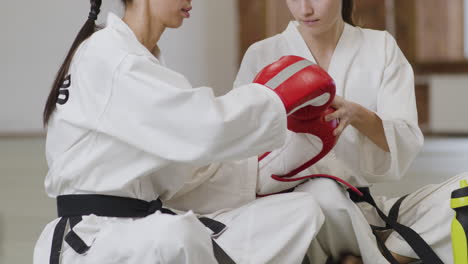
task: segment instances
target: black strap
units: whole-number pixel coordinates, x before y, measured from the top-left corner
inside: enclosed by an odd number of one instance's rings
[[[204,217],[200,217],[199,220],[201,222],[207,227],[211,229],[216,236],[216,234],[220,234],[226,229],[226,225],[218,221],[214,220],[210,218]]]
[[[78,223],[82,221],[82,216],[74,216],[68,218],[69,220],[70,226],[70,230],[65,237],[65,242],[78,253],[80,254],[84,254],[86,252],[90,249],[90,247],[86,245],[86,243],[77,235],[73,229]]]
[[[59,217],[67,217],[88,215],[93,214],[98,216],[115,217],[130,217],[134,218],[147,216],[163,209],[161,200],[159,199],[149,202],[133,198],[113,196],[103,195],[65,195],[57,197],[57,208]]]
[[[83,254],[91,248],[72,230],[82,219],[82,216],[93,214],[98,216],[117,217],[129,217],[133,218],[144,217],[159,211],[165,214],[177,215],[172,211],[163,207],[160,199],[149,202],[142,200],[132,198],[102,195],[65,195],[57,197],[57,208],[60,219],[54,230],[50,258],[50,264],[60,264],[60,254],[64,239],[76,253]],[[236,264],[219,245],[212,239],[214,255],[219,264]],[[209,228],[217,235],[223,232],[227,228],[224,224],[209,218],[203,217],[199,219],[205,226]],[[70,230],[64,238],[66,226],[69,221],[70,225]]]
[[[439,264],[443,264],[442,260],[441,260],[428,244],[425,242],[423,238],[412,229],[407,226],[401,224],[397,222],[398,218],[399,208],[402,202],[406,197],[406,196],[399,199],[392,208],[390,212],[389,216],[385,215],[381,209],[376,205],[375,201],[372,196],[369,188],[358,188],[364,195],[360,197],[349,191],[350,197],[353,201],[357,203],[362,202],[366,202],[374,207],[381,218],[386,224],[386,229],[392,229],[398,233],[403,239],[407,241],[410,246],[418,256],[424,263]],[[381,246],[386,248],[383,242]]]
[[[68,218],[61,218],[55,227],[53,235],[49,264],[59,264],[60,262],[60,255],[62,247],[65,229],[68,221]]]
[[[310,259],[309,258],[306,254],[301,264],[311,264],[310,261]]]
[[[400,264],[393,256],[389,250],[386,246],[384,242],[381,238],[377,232],[380,230],[375,229],[374,226],[371,226],[372,230],[372,234],[373,233],[375,237],[380,250],[381,250],[383,256],[392,264]]]
[[[388,216],[389,221],[396,222],[398,221],[399,212],[401,204],[406,198],[409,195],[407,195],[400,197],[395,203],[390,210]],[[387,223],[387,227],[391,227],[388,225]]]
[[[212,239],[212,244],[214,255],[216,259],[219,264],[235,264],[235,263],[231,257],[218,245],[214,239]]]

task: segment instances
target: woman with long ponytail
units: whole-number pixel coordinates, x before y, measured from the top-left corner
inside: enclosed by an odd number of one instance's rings
[[[97,30],[96,21],[100,12],[102,0],[91,0],[91,8],[89,13],[88,18],[83,26],[80,30],[73,43],[57,73],[54,82],[53,82],[51,91],[47,99],[43,114],[43,122],[46,126],[50,117],[56,108],[56,104],[60,94],[60,90],[61,86],[65,80],[70,67],[71,63],[76,51],[83,41],[87,39]]]
[[[45,182],[46,193],[57,201],[58,217],[46,226],[37,243],[34,252],[34,264],[121,263],[139,264],[174,263],[300,263],[323,220],[322,212],[308,194],[292,194],[255,200],[255,188],[251,188],[257,177],[257,158],[250,158],[282,146],[287,130],[285,109],[293,109],[308,102],[303,98],[294,98],[295,107],[289,106],[291,100],[282,100],[278,93],[260,84],[248,84],[217,99],[209,87],[193,88],[182,75],[168,68],[163,64],[157,43],[166,28],[178,28],[190,16],[191,0],[125,0],[125,13],[122,18],[112,13],[108,14],[106,26],[98,31],[95,22],[100,12],[101,0],[91,0],[91,8],[87,20],[78,34],[57,74],[44,110],[44,123],[47,128],[46,154],[49,170]],[[311,81],[304,81],[304,90],[312,90]],[[282,234],[276,233],[286,222],[290,224]],[[297,84],[282,90],[295,89]]]

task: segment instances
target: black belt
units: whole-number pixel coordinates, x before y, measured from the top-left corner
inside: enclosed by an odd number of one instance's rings
[[[407,241],[409,245],[423,262],[423,263],[438,264],[443,264],[442,260],[438,257],[431,247],[426,242],[422,237],[409,227],[398,223],[399,208],[402,202],[407,196],[402,197],[394,204],[389,212],[388,216],[384,214],[382,210],[377,206],[370,192],[370,188],[364,187],[366,188],[358,188],[363,194],[363,196],[359,196],[354,192],[348,190],[351,200],[357,203],[362,202],[366,202],[373,206],[382,220],[386,223],[386,227],[379,227],[371,225],[372,230],[375,236],[384,256],[390,263],[395,264],[399,263],[393,256],[377,233],[378,231],[393,230],[399,234]]]
[[[149,202],[142,200],[132,198],[102,195],[65,195],[57,197],[57,208],[60,219],[54,230],[50,258],[50,264],[60,264],[60,253],[62,248],[63,240],[67,242],[73,250],[80,254],[83,254],[90,249],[84,242],[72,229],[82,220],[82,216],[93,214],[99,216],[113,217],[132,218],[145,217],[159,211],[165,214],[176,215],[173,211],[163,207],[160,199]],[[212,240],[214,255],[219,264],[231,264],[235,263],[213,239]],[[226,227],[224,224],[209,218],[203,217],[198,219],[216,234],[220,234]],[[70,232],[64,235],[68,220],[70,224]]]

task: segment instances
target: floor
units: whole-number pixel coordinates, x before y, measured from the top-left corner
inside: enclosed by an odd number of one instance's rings
[[[32,262],[32,254],[34,245],[44,225],[54,218],[56,214],[53,200],[47,197],[44,192],[43,181],[47,171],[44,154],[44,138],[0,138],[0,263],[12,263],[19,264]],[[373,189],[375,194],[381,194],[392,196],[408,193],[422,185],[441,182],[449,177],[468,170],[468,138],[427,138],[424,149],[410,169],[406,178],[401,182],[375,185]]]

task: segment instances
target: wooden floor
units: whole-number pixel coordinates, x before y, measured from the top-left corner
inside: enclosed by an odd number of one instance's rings
[[[34,138],[0,138],[0,263],[10,263],[19,264],[32,262],[32,254],[34,245],[44,225],[54,218],[56,214],[54,206],[54,201],[45,195],[43,183],[47,170],[44,152],[44,139],[39,137]],[[431,183],[438,183],[454,175],[464,171],[468,171],[468,138],[428,138],[425,147],[403,181],[398,183],[380,184],[374,186],[374,193],[392,196],[404,194],[413,190],[420,186]]]

